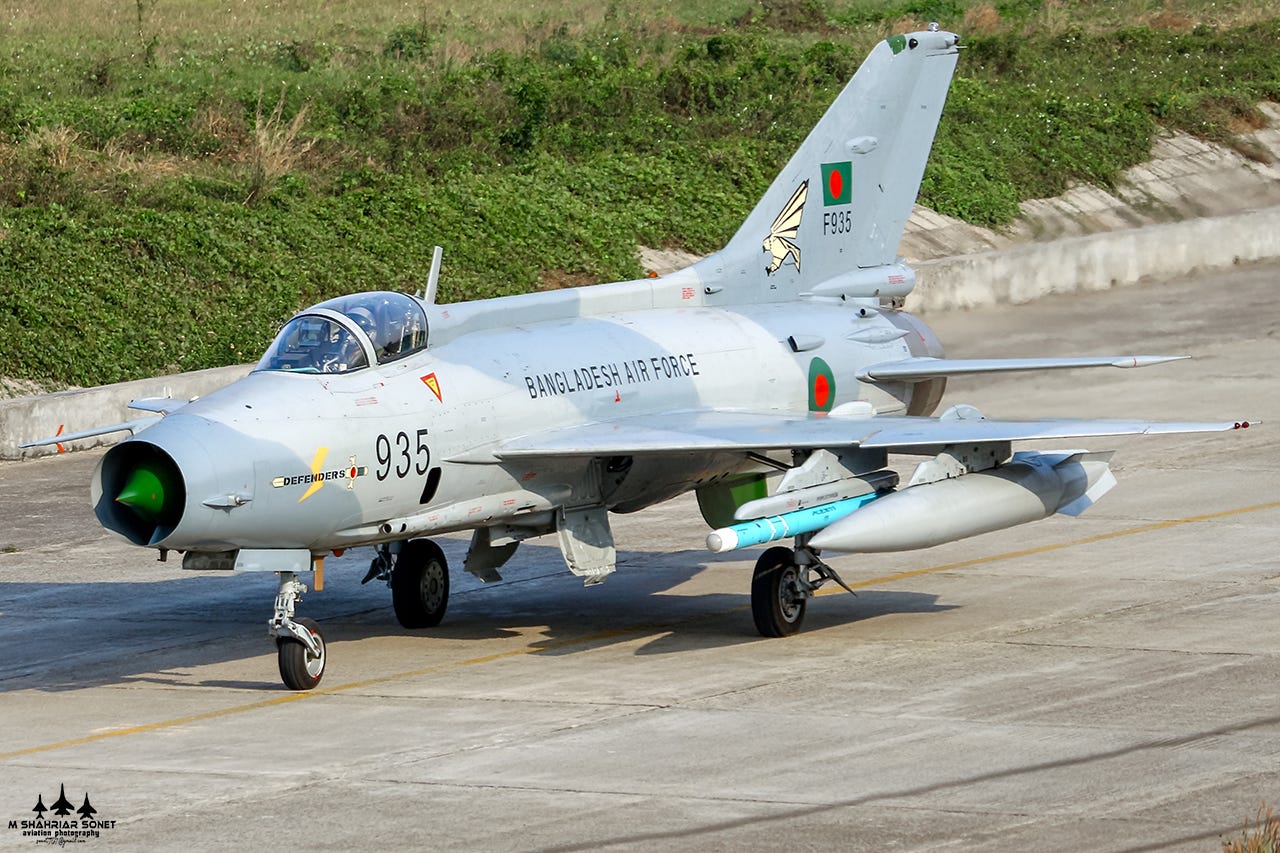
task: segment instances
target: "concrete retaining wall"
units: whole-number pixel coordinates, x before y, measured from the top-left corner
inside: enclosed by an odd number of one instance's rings
[[[51,394],[0,400],[0,459],[21,459],[58,453],[56,446],[20,449],[19,444],[56,435],[60,426],[68,433],[131,420],[147,414],[127,408],[130,400],[147,397],[170,397],[188,399],[207,394],[248,374],[252,365],[232,366]],[[114,443],[129,435],[126,431],[64,444],[67,449],[85,449]]]
[[[1049,294],[1102,290],[1143,280],[1160,281],[1248,262],[1280,257],[1280,205],[1262,210],[1113,231],[917,263],[917,286],[906,302],[909,311],[924,313],[1002,303],[1020,304]]]
[[[918,285],[908,300],[907,309],[921,313],[1002,303],[1022,303],[1053,293],[1102,290],[1143,280],[1165,280],[1193,273],[1230,267],[1235,264],[1280,257],[1280,206],[1257,211],[1108,232],[918,263]],[[126,407],[131,399],[154,396],[185,398],[204,395],[249,373],[249,364],[47,395],[0,400],[0,459],[30,458],[57,452],[55,447],[19,449],[18,444],[54,435],[63,425],[65,433],[133,419],[141,414]],[[127,433],[116,433],[67,444],[68,449],[81,449],[114,443]]]

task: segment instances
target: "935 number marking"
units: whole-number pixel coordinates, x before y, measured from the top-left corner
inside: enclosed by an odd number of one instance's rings
[[[375,474],[379,481],[386,480],[393,472],[397,478],[402,479],[408,476],[411,471],[420,476],[426,474],[430,466],[430,451],[426,441],[428,430],[424,428],[416,430],[416,446],[408,433],[401,431],[392,436],[385,434],[378,434],[375,444],[375,454],[378,461],[378,468]]]

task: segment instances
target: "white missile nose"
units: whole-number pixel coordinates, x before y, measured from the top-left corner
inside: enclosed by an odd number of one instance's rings
[[[738,535],[730,528],[721,528],[708,534],[706,540],[706,546],[709,551],[716,553],[722,553],[736,549],[738,544]]]

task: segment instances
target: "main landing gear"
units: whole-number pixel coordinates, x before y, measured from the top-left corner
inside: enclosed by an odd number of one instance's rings
[[[817,551],[807,546],[807,537],[798,537],[795,549],[780,546],[769,548],[759,558],[754,569],[751,591],[752,616],[757,629],[764,637],[782,637],[795,634],[801,627],[809,599],[828,581],[834,581],[852,594],[852,590],[833,569],[821,560]]]
[[[362,583],[376,578],[387,582],[391,589],[393,608],[399,623],[408,630],[434,627],[442,621],[447,608],[450,587],[447,561],[443,552],[433,541],[426,539],[415,539],[400,543],[399,553],[394,555],[386,544],[380,547]]]
[[[435,627],[441,622],[447,608],[449,592],[449,576],[446,558],[439,546],[427,539],[417,539],[405,543],[397,559],[390,581],[394,611],[402,627],[413,629]]]
[[[778,546],[767,549],[757,561],[752,578],[751,601],[753,619],[760,634],[769,638],[793,635],[801,628],[809,599],[829,580],[854,593],[835,570],[821,560],[818,551],[807,546],[807,537],[800,536],[794,548]],[[426,538],[402,542],[397,555],[386,545],[380,546],[362,583],[381,578],[391,587],[393,607],[400,625],[409,629],[431,628],[441,623],[447,608],[450,587],[447,560],[439,546]],[[269,633],[276,638],[280,674],[285,685],[292,690],[309,690],[321,683],[326,663],[325,642],[316,622],[305,618],[294,619],[295,606],[307,589],[293,572],[282,571]]]

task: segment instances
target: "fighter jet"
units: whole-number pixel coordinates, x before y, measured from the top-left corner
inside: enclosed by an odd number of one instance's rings
[[[52,806],[53,814],[60,816],[68,816],[73,812],[74,806],[65,796],[65,783],[60,787],[60,795],[58,799]]]
[[[387,581],[396,618],[407,629],[435,626],[445,615],[451,581],[444,554],[429,536],[474,530],[463,569],[490,582],[526,539],[554,535],[570,571],[595,585],[616,569],[610,513],[632,512],[694,490],[715,552],[791,539],[762,552],[751,580],[752,619],[762,635],[785,636],[799,630],[810,598],[828,581],[844,585],[826,554],[922,548],[1062,513],[1079,514],[1114,485],[1107,453],[1012,451],[1018,441],[1231,430],[1247,422],[1181,423],[1099,420],[1010,421],[986,418],[973,407],[956,404],[935,418],[949,376],[1010,371],[1142,367],[1177,356],[948,360],[932,330],[901,307],[916,277],[895,251],[916,196],[956,63],[960,38],[935,27],[878,43],[723,250],[665,277],[451,304],[435,303],[441,256],[437,250],[422,296],[377,291],[336,298],[306,309],[287,322],[249,376],[197,401],[141,400],[132,405],[152,415],[55,440],[126,430],[134,434],[106,452],[95,473],[90,494],[99,522],[140,546],[181,553],[184,569],[278,573],[278,592],[269,625],[285,686],[302,691],[320,684],[328,654],[318,624],[295,614],[309,571],[320,589],[325,555],[373,545],[369,577]],[[904,487],[888,463],[890,453],[924,457]]]

